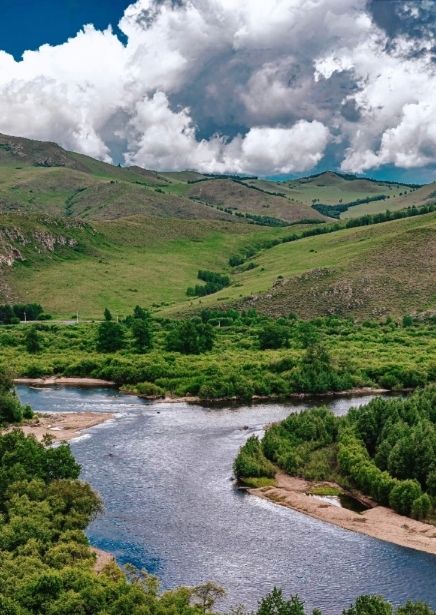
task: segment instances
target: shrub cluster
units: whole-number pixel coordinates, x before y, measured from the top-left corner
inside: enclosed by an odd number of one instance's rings
[[[46,320],[50,318],[50,316],[44,313],[43,307],[40,304],[34,303],[28,304],[20,304],[8,305],[10,304],[0,305],[0,325],[16,324],[27,319],[28,321],[39,320]]]
[[[187,288],[187,296],[206,296],[217,292],[230,285],[230,280],[229,276],[222,274],[205,270],[200,270],[197,276],[199,280],[206,282],[206,284]]]
[[[390,506],[398,513],[423,520],[432,512],[436,495],[436,386],[429,386],[404,399],[387,399],[377,398],[362,408],[351,409],[347,417],[337,417],[326,407],[311,409],[295,414],[267,429],[262,442],[251,442],[242,448],[235,462],[235,471],[238,478],[250,478],[250,471],[255,471],[252,477],[270,476],[269,472],[262,475],[263,467],[267,468],[264,459],[269,460],[290,474],[323,480],[331,478],[333,473],[345,482],[350,482],[381,504]],[[313,459],[320,460],[320,467],[314,468]]]

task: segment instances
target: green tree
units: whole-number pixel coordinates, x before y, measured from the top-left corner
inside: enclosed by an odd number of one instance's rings
[[[152,341],[153,337],[151,324],[150,319],[134,318],[131,325],[131,329],[134,340],[135,349],[139,352],[145,352],[153,347]]]
[[[38,333],[36,327],[32,326],[26,331],[25,336],[25,342],[26,350],[30,353],[38,353],[41,349],[41,344]]]
[[[177,323],[173,329],[167,334],[166,345],[167,350],[179,352],[185,354],[199,354],[211,350],[213,347],[215,334],[212,326],[197,319],[192,319]]]
[[[151,316],[149,310],[143,308],[138,305],[134,308],[133,314],[133,318],[146,321],[151,319]]]
[[[267,349],[276,349],[288,346],[290,334],[289,328],[285,325],[283,325],[273,322],[267,322],[258,333],[259,346],[262,350]]]
[[[105,308],[104,313],[104,320],[108,322],[113,320],[112,314],[111,313],[108,308]]]
[[[409,327],[413,325],[413,317],[410,315],[405,315],[404,314],[402,322],[404,328]]]
[[[393,615],[393,610],[391,605],[382,596],[370,595],[368,596],[360,596],[352,607],[343,611],[343,615]]]
[[[257,611],[257,615],[305,615],[304,604],[299,598],[298,596],[292,596],[289,600],[285,599],[281,590],[275,587],[270,594],[267,595],[260,603]]]
[[[419,520],[424,519],[428,516],[432,509],[432,500],[428,494],[424,493],[413,501],[411,509],[411,513],[412,517]]]
[[[192,597],[194,605],[198,605],[201,612],[205,614],[210,613],[217,601],[225,596],[225,592],[224,589],[215,583],[210,581],[195,587],[192,591]]]
[[[397,512],[404,515],[410,515],[412,510],[413,503],[423,494],[419,483],[415,480],[403,480],[393,487],[389,499],[390,506]]]
[[[106,353],[114,352],[124,347],[124,332],[123,328],[120,324],[110,320],[106,320],[101,322],[98,328],[97,335],[97,340],[96,347],[99,352],[108,352]]]

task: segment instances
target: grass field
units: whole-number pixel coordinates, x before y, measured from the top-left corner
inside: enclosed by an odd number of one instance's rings
[[[385,201],[376,201],[365,204],[357,205],[349,209],[341,215],[341,219],[348,218],[356,218],[366,214],[373,214],[383,212],[387,209],[391,211],[398,211],[413,205],[419,206],[436,202],[436,182],[411,191],[400,188],[396,195],[392,193],[390,199]]]
[[[119,221],[93,223],[92,227],[98,232],[95,236],[87,232],[75,233],[80,249],[59,249],[49,253],[38,247],[36,251],[24,251],[27,261],[15,263],[15,268],[6,270],[6,279],[12,290],[12,297],[24,300],[30,298],[43,304],[56,316],[68,317],[77,311],[87,318],[97,317],[106,306],[122,314],[138,303],[148,307],[189,302],[185,290],[194,283],[199,269],[226,270],[229,256],[244,246],[282,232],[258,226],[212,221],[200,221],[172,220],[165,224],[157,218],[132,217]],[[9,222],[10,228],[21,228],[21,220],[11,217]],[[56,229],[42,225],[38,233],[56,234]]]
[[[194,306],[216,306],[236,303],[244,307],[254,307],[267,313],[279,315],[294,311],[302,316],[312,316],[331,313],[351,313],[359,317],[382,316],[388,313],[399,314],[417,310],[434,309],[436,305],[436,286],[434,278],[434,262],[436,250],[436,213],[415,218],[389,222],[374,226],[343,230],[330,234],[304,239],[265,250],[252,260],[257,267],[234,275],[232,285],[216,294],[193,301]]]
[[[434,271],[436,213],[422,216],[315,236],[263,250],[240,267],[230,268],[227,262],[230,256],[249,246],[257,246],[266,239],[284,236],[288,229],[274,229],[230,222],[173,220],[163,225],[160,219],[139,217],[95,223],[84,227],[59,227],[58,223],[37,225],[37,238],[70,237],[79,245],[73,247],[63,246],[60,240],[53,251],[45,249],[44,244],[33,246],[35,222],[10,216],[8,228],[22,233],[25,245],[18,243],[26,260],[4,270],[3,282],[8,282],[12,300],[37,301],[56,316],[67,318],[78,310],[86,318],[97,317],[106,306],[122,315],[136,304],[152,307],[164,315],[190,313],[207,306],[240,305],[276,315],[292,312],[308,317],[329,313],[350,314],[363,318],[405,313],[410,311],[434,309],[436,293]],[[186,297],[186,289],[195,284],[199,268],[231,274],[231,285],[219,292],[199,299]]]

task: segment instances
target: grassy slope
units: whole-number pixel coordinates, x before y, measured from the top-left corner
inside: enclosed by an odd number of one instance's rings
[[[400,189],[399,192],[403,192],[402,196],[392,194],[391,198],[386,201],[377,201],[352,207],[341,215],[341,218],[352,218],[359,217],[366,214],[373,214],[383,212],[387,209],[391,211],[397,211],[414,205],[419,206],[436,202],[436,183],[423,186],[416,190],[409,191],[409,188],[405,191]]]
[[[299,200],[304,203],[311,204],[314,199],[318,199],[321,203],[334,205],[340,202],[350,202],[362,198],[384,194],[394,198],[400,193],[408,192],[412,189],[406,186],[391,184],[383,182],[376,182],[363,178],[348,179],[345,177],[332,172],[327,172],[316,176],[285,182],[279,186],[287,189],[289,196]]]
[[[0,136],[0,211],[43,212],[72,220],[78,215],[90,221],[100,232],[94,237],[78,237],[79,247],[46,250],[28,227],[28,245],[18,245],[27,262],[16,264],[13,269],[3,268],[0,278],[0,294],[3,299],[39,300],[54,313],[65,316],[79,308],[87,317],[97,315],[105,305],[122,312],[136,303],[162,305],[172,313],[200,307],[200,300],[187,301],[185,289],[194,283],[198,268],[226,271],[228,257],[261,236],[276,237],[287,230],[241,224],[238,219],[189,198],[195,196],[211,203],[237,207],[242,211],[291,220],[321,216],[310,207],[313,198],[333,204],[384,192],[391,194],[390,200],[359,207],[375,209],[401,207],[433,199],[434,185],[424,187],[400,198],[393,195],[407,188],[363,179],[351,179],[332,173],[281,183],[252,179],[244,182],[256,186],[258,191],[227,178],[188,183],[205,177],[195,172],[159,173],[135,167],[124,169],[64,150],[55,144]],[[398,312],[432,305],[434,289],[429,271],[434,225],[420,218],[311,238],[272,249],[255,258],[258,268],[248,272],[235,274],[232,286],[213,296],[201,300],[201,306],[238,302],[276,313],[294,310],[304,315],[348,311],[362,316],[383,313],[385,308]],[[14,243],[3,240],[3,248],[0,240],[0,255],[9,255]],[[11,217],[12,224],[22,229],[23,219]],[[285,196],[266,194],[283,191]],[[8,219],[2,214],[0,224]]]
[[[332,205],[378,194],[388,194],[390,199],[367,206],[359,206],[344,215],[360,215],[369,211],[384,211],[387,207],[394,209],[405,207],[411,202],[403,193],[410,193],[410,188],[358,178],[351,179],[331,172],[308,178],[279,183],[265,180],[251,179],[236,182],[224,177],[193,183],[187,183],[207,177],[193,171],[162,173],[142,169],[138,167],[123,168],[111,165],[80,154],[65,151],[56,144],[0,135],[0,212],[18,211],[59,215],[79,216],[89,219],[107,219],[138,214],[167,217],[228,219],[226,215],[207,205],[235,208],[242,212],[282,219],[291,222],[310,219],[323,221],[324,217],[311,207],[313,200]]]
[[[436,213],[313,237],[282,245],[264,251],[251,260],[258,266],[250,271],[232,273],[232,286],[213,295],[199,299],[187,299],[185,289],[195,283],[198,268],[229,272],[228,257],[260,239],[285,234],[287,229],[272,229],[228,222],[173,220],[163,225],[161,219],[138,216],[119,220],[99,222],[79,229],[39,223],[14,216],[9,216],[9,226],[24,232],[26,244],[15,243],[27,260],[4,270],[3,282],[8,283],[10,294],[0,287],[2,298],[39,301],[54,314],[67,317],[78,309],[84,317],[96,317],[105,306],[123,313],[137,303],[158,308],[164,314],[190,312],[201,307],[237,304],[274,314],[285,314],[294,311],[303,316],[333,313],[351,313],[359,317],[380,316],[389,313],[400,314],[417,309],[428,309],[435,306],[436,292],[433,273],[434,268]],[[73,247],[57,247],[53,252],[37,244],[32,250],[32,233],[36,228],[39,238],[45,234],[72,237],[80,245]]]
[[[234,274],[232,286],[201,300],[201,306],[216,306],[236,303],[245,307],[253,307],[270,314],[285,314],[294,311],[305,317],[331,313],[351,313],[360,317],[381,316],[387,313],[400,314],[414,310],[434,308],[436,304],[436,287],[434,277],[434,261],[436,250],[436,213],[381,224],[375,226],[344,230],[281,245],[265,251],[252,260],[258,265],[254,270]],[[193,304],[199,308],[198,298]]]
[[[216,179],[192,184],[189,191],[190,196],[204,202],[220,206],[231,207],[241,212],[245,212],[282,219],[291,222],[310,219],[322,221],[326,219],[308,205],[303,203],[292,202],[287,198],[278,196],[254,189],[229,179]],[[271,191],[277,189],[273,184],[269,183]]]
[[[175,219],[163,225],[162,220],[139,216],[116,221],[107,221],[91,224],[97,232],[92,238],[88,233],[79,238],[80,249],[63,248],[50,252],[44,250],[24,251],[27,261],[6,269],[5,278],[11,290],[11,296],[17,299],[39,301],[50,311],[57,315],[68,317],[78,309],[84,317],[97,317],[105,307],[124,313],[138,303],[145,306],[156,304],[188,301],[186,294],[186,288],[194,283],[199,268],[222,270],[226,267],[229,256],[254,240],[281,232],[251,225],[201,220],[195,222]],[[22,220],[15,218],[15,228],[22,229]],[[12,216],[9,224],[14,225]]]

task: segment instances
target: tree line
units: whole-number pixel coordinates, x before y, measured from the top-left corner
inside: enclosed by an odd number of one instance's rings
[[[200,297],[209,295],[217,292],[230,285],[230,279],[228,275],[218,273],[206,270],[198,270],[197,278],[206,283],[202,285],[197,285],[193,287],[189,287],[185,293],[189,296],[196,296]]]
[[[431,203],[419,207],[413,206],[394,212],[388,211],[375,214],[368,214],[361,217],[349,219],[345,222],[318,225],[313,228],[307,229],[299,233],[293,233],[280,238],[259,241],[256,245],[246,248],[240,253],[229,258],[229,265],[232,266],[240,265],[263,249],[270,249],[278,245],[292,242],[309,237],[336,232],[340,230],[365,226],[376,224],[422,215],[436,211],[436,203]]]

